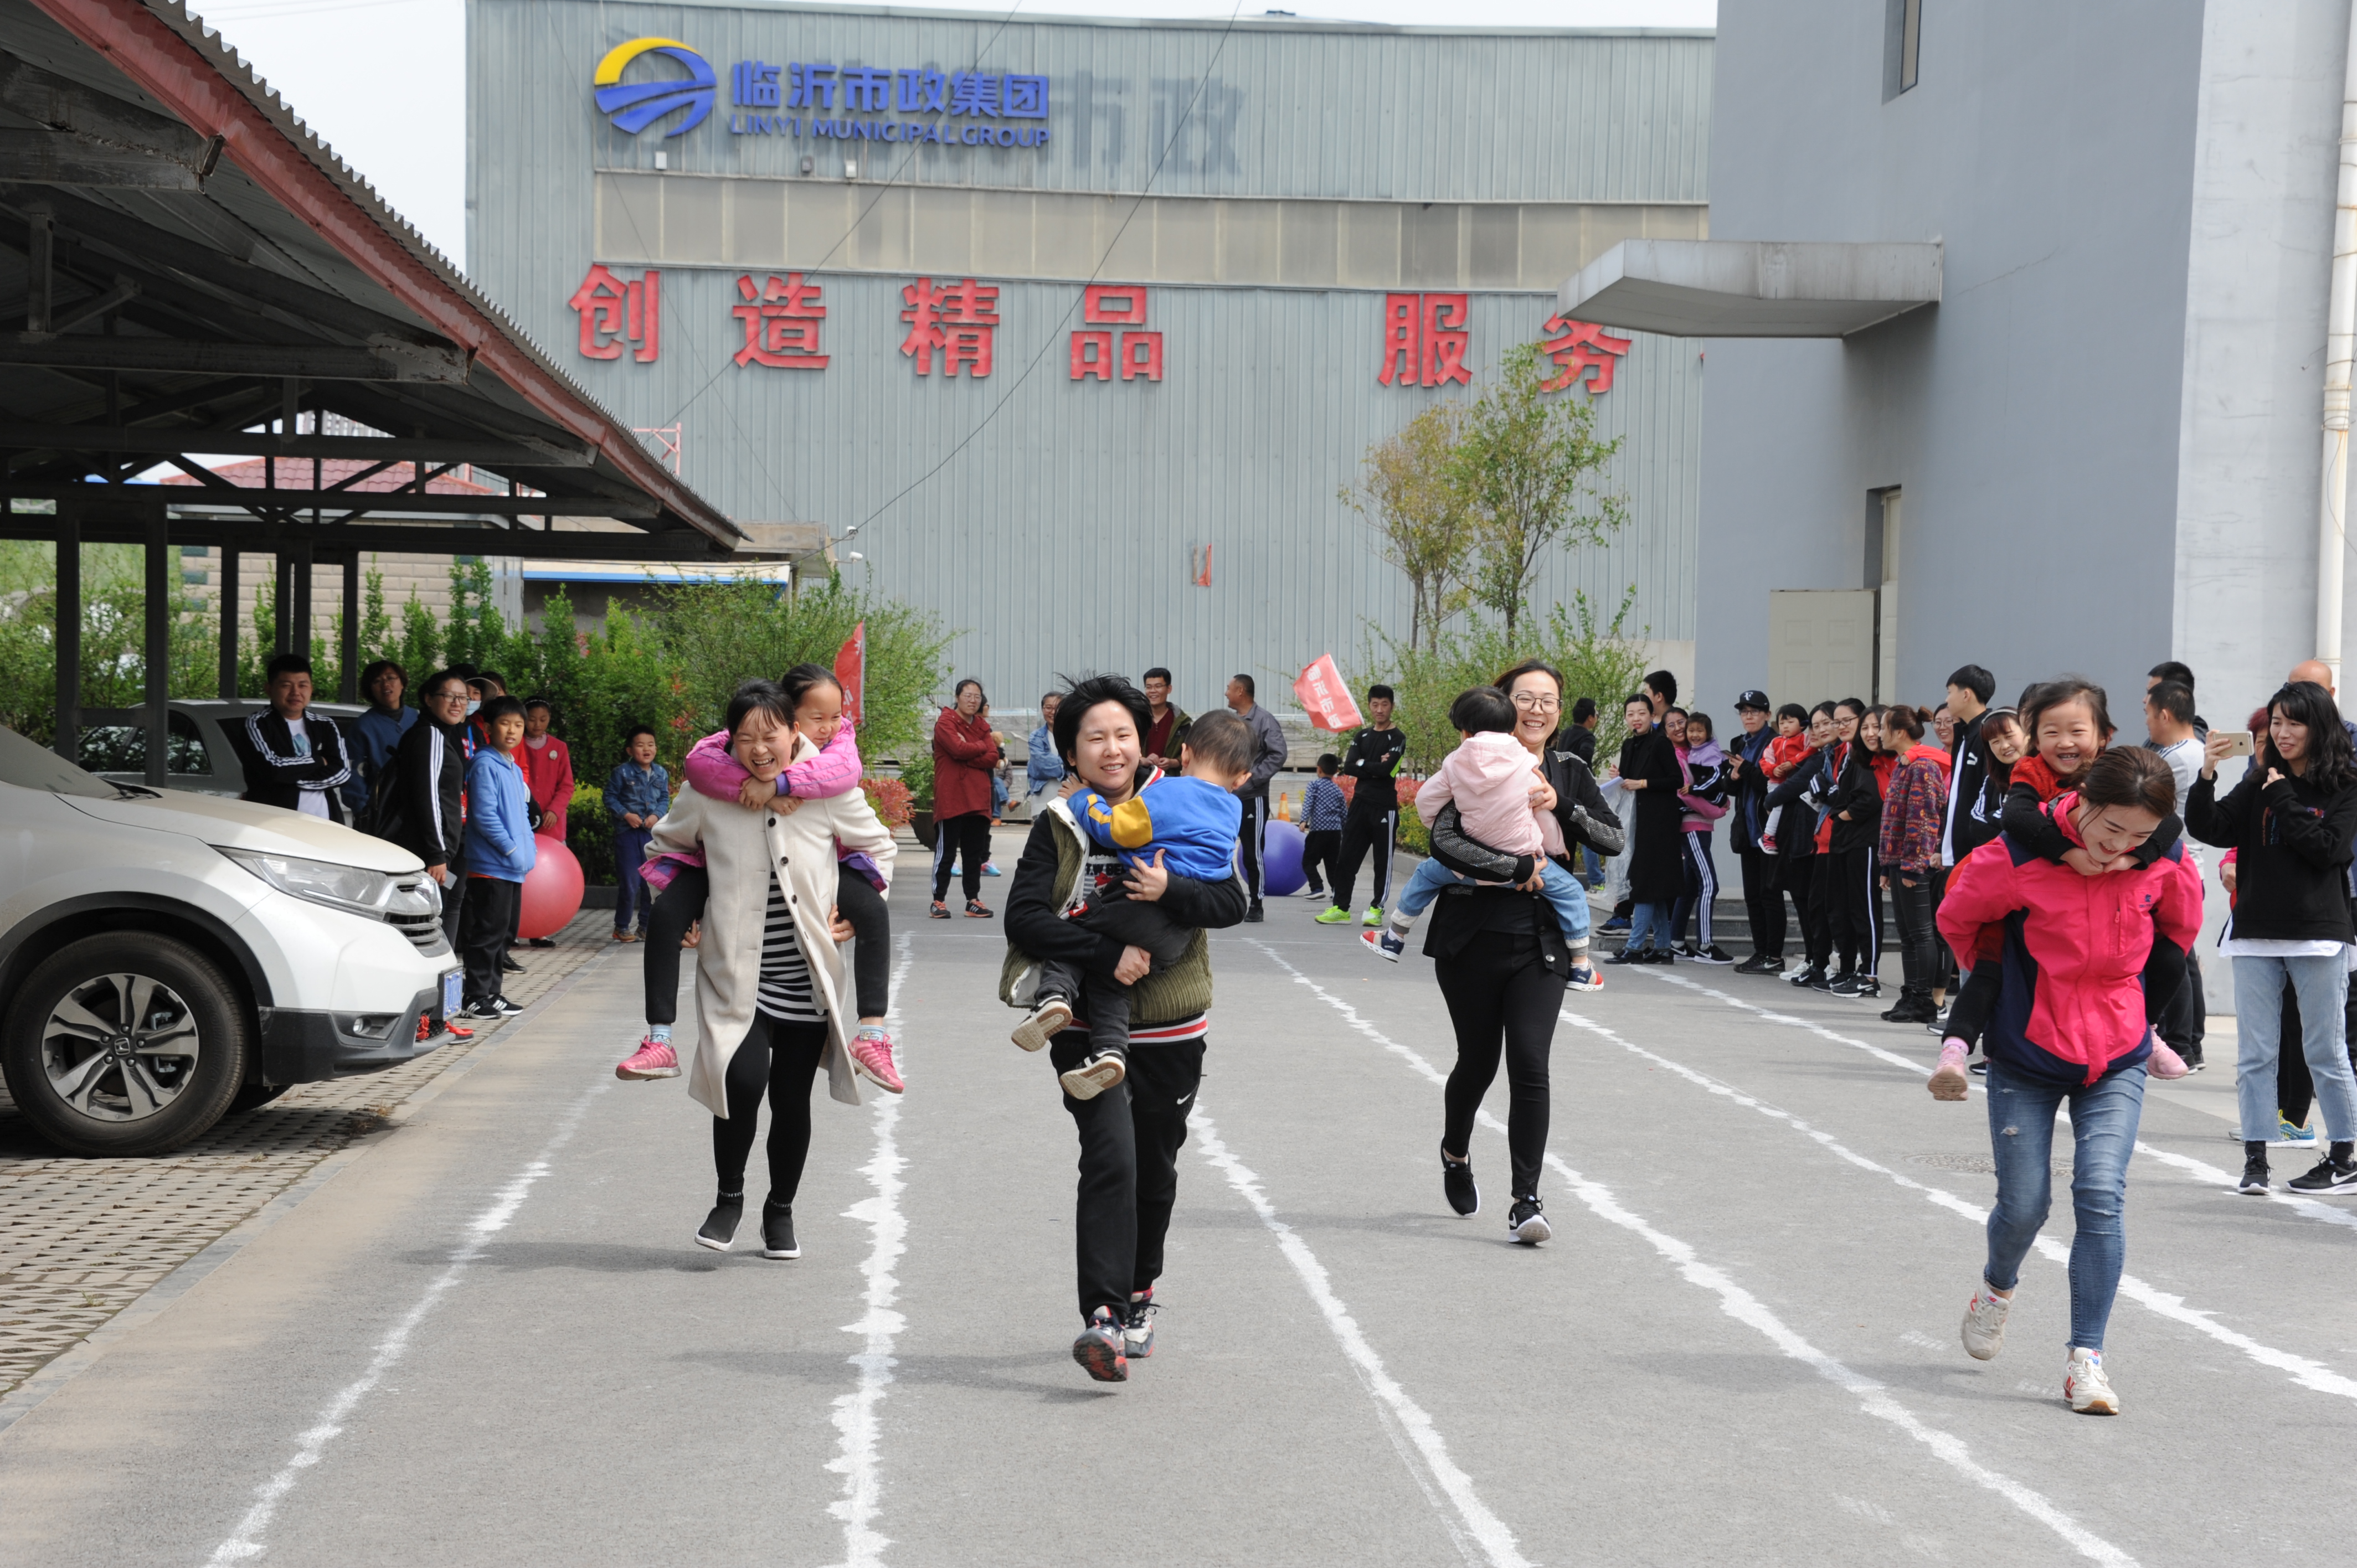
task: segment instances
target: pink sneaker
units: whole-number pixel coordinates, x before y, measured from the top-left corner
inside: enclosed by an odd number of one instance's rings
[[[616,1078],[626,1080],[676,1078],[680,1071],[675,1053],[669,1043],[656,1040],[651,1036],[642,1039],[639,1051],[615,1068]]]
[[[2163,1080],[2171,1080],[2188,1076],[2190,1069],[2181,1057],[2169,1045],[2155,1039],[2148,1063],[2148,1074],[2152,1078]]]
[[[850,1053],[856,1070],[888,1092],[897,1094],[903,1092],[905,1086],[896,1069],[893,1057],[893,1043],[889,1036],[879,1028],[866,1027],[859,1030],[850,1044]]]

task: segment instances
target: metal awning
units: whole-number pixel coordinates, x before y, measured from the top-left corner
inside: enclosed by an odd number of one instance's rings
[[[1695,338],[1843,338],[1941,299],[1942,248],[1939,244],[1631,240],[1616,245],[1562,285],[1557,299],[1564,315],[1620,329]]]

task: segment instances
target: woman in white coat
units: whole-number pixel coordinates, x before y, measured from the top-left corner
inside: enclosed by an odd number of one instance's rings
[[[834,1100],[857,1105],[859,1069],[849,1053],[845,1020],[855,1011],[838,944],[854,934],[836,912],[837,845],[867,853],[888,883],[894,859],[894,841],[858,789],[837,796],[802,801],[791,811],[754,811],[683,789],[655,832],[650,854],[701,849],[710,885],[697,964],[698,1042],[689,1080],[690,1094],[711,1112],[718,1196],[695,1240],[716,1250],[729,1250],[743,1214],[744,1173],[764,1091],[773,1117],[767,1148],[771,1187],[761,1215],[764,1256],[798,1258],[791,1208],[811,1141],[811,1087],[823,1061]],[[732,753],[758,779],[771,780],[812,743],[792,730],[788,698],[772,682],[753,681],[739,688],[726,712]]]

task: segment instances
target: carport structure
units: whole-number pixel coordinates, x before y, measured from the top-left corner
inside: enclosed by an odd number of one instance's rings
[[[84,722],[145,725],[148,782],[164,782],[173,547],[221,549],[221,694],[235,696],[241,550],[276,557],[280,639],[308,643],[313,568],[341,568],[344,698],[354,696],[361,559],[370,551],[543,558],[705,561],[755,558],[768,552],[673,476],[345,165],[208,28],[173,0],[0,0],[0,536],[56,542],[59,748],[72,758]],[[80,710],[81,542],[132,542],[145,546],[145,704],[124,713]],[[232,486],[193,459],[199,452],[264,458],[264,488]],[[504,482],[504,494],[433,494],[430,481],[459,465]],[[382,435],[303,434],[309,415],[332,415]],[[199,480],[195,487],[127,482],[162,463]]]

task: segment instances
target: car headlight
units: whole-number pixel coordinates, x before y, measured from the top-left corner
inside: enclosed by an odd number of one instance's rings
[[[216,846],[221,854],[279,891],[310,902],[381,919],[397,884],[393,875],[373,870],[274,854]]]

